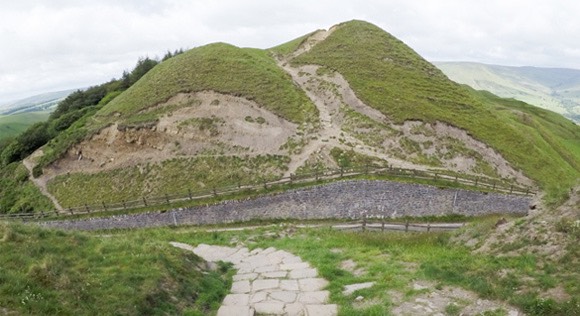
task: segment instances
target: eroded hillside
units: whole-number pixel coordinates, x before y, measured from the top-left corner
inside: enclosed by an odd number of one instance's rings
[[[115,202],[147,195],[158,195],[191,189],[199,189],[270,180],[323,168],[336,168],[359,163],[456,173],[505,180],[527,185],[547,185],[535,164],[560,165],[550,171],[566,181],[574,177],[578,157],[558,145],[550,131],[542,129],[539,136],[518,129],[518,124],[543,126],[546,116],[529,114],[526,109],[509,109],[513,117],[496,110],[507,106],[489,101],[450,81],[439,71],[403,44],[383,31],[365,22],[354,21],[316,32],[268,51],[241,49],[225,44],[214,44],[194,49],[160,64],[129,89],[99,111],[87,125],[88,134],[83,140],[72,144],[64,154],[45,166],[38,182],[47,184],[49,190],[66,208],[84,203]],[[49,154],[57,140],[44,148]],[[568,139],[576,134],[564,127]]]

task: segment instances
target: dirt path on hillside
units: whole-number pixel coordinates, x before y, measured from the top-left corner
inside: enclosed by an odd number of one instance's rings
[[[308,51],[318,43],[327,38],[331,31],[319,31],[313,35],[289,57],[277,60],[279,67],[291,76],[293,80],[306,94],[319,110],[319,129],[316,134],[303,149],[300,154],[292,156],[284,177],[287,177],[294,173],[310,158],[317,153],[337,147],[348,151],[352,149],[357,153],[386,160],[395,167],[422,170],[426,170],[427,168],[403,160],[395,159],[367,145],[341,128],[343,119],[340,110],[341,105],[346,105],[363,115],[380,122],[386,122],[387,118],[380,112],[364,104],[356,95],[344,77],[336,72],[331,75],[317,75],[318,65],[306,65],[298,67],[291,66],[289,62],[292,58]]]
[[[479,172],[473,171],[477,162],[467,155],[449,158],[437,157],[443,166],[437,167],[417,164],[392,153],[401,148],[402,140],[410,140],[419,143],[431,142],[431,149],[423,148],[421,154],[432,155],[437,147],[445,148],[447,139],[458,140],[468,148],[481,154],[486,163],[494,167],[499,176],[514,179],[521,184],[533,185],[532,181],[516,170],[499,154],[485,144],[472,138],[466,131],[441,122],[430,124],[414,121],[407,121],[402,124],[395,124],[381,112],[367,105],[358,98],[346,79],[339,72],[321,73],[317,65],[291,66],[291,59],[309,51],[319,43],[325,40],[334,30],[318,31],[311,36],[293,53],[285,57],[278,57],[277,61],[280,68],[290,75],[295,83],[302,89],[315,105],[319,112],[319,129],[309,137],[309,141],[302,149],[300,154],[292,156],[285,177],[294,173],[309,160],[325,159],[331,149],[335,147],[384,160],[394,167],[419,170],[449,170],[481,176]],[[388,126],[396,131],[395,135],[388,136],[381,146],[368,146],[361,137],[342,128],[345,120],[344,106],[374,121]],[[426,129],[433,135],[425,136],[412,130],[415,129]],[[360,131],[365,133],[373,131]]]
[[[58,211],[63,211],[63,207],[59,203],[55,196],[50,193],[47,188],[47,178],[43,177],[35,178],[33,175],[33,170],[36,165],[35,159],[40,157],[44,154],[42,150],[37,150],[31,155],[23,160],[23,164],[27,169],[29,173],[29,178],[39,189],[43,195],[50,199],[54,206]]]

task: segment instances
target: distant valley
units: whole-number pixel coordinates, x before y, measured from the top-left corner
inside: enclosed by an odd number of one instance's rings
[[[66,90],[62,91],[52,92],[37,95],[8,103],[0,105],[0,139],[16,136],[24,131],[30,126],[38,122],[45,121],[48,117],[51,111],[55,109],[59,102],[75,90]]]
[[[442,70],[450,79],[459,83],[468,85],[477,90],[487,90],[501,97],[512,98],[559,113],[577,123],[580,122],[580,70],[560,68],[518,67],[501,66],[467,62],[434,62],[435,66]]]

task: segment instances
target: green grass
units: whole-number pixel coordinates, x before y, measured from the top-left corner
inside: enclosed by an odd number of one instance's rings
[[[53,208],[51,201],[43,195],[40,191],[32,182],[28,180],[28,170],[20,163],[13,163],[0,169],[0,213],[28,213],[37,210],[45,210]]]
[[[558,115],[517,101],[498,98],[488,93],[479,92],[457,84],[447,79],[442,72],[426,61],[400,41],[372,24],[359,21],[343,23],[324,41],[292,61],[295,64],[317,64],[339,72],[343,75],[361,100],[399,123],[408,120],[420,120],[426,122],[442,121],[466,130],[476,139],[484,142],[499,152],[502,156],[548,191],[547,200],[554,203],[562,201],[563,193],[576,184],[580,176],[580,158],[579,151],[580,127]]]
[[[269,49],[279,55],[286,55],[290,54],[300,47],[300,45],[309,37],[315,33],[316,33],[316,31],[297,38],[288,42],[274,47]]]
[[[197,267],[203,262],[192,253],[173,247],[158,237],[154,231],[108,236],[96,234],[72,233],[0,223],[0,309],[20,315],[204,315],[216,310],[231,285],[227,267],[217,272],[205,273]]]
[[[45,121],[47,120],[50,113],[48,112],[32,112],[28,113],[16,114],[5,116],[0,116],[0,139],[10,137],[14,137],[25,131],[29,127],[35,123]]]
[[[578,301],[580,289],[569,280],[578,278],[578,271],[571,265],[556,269],[542,258],[533,254],[500,257],[484,254],[473,255],[470,249],[452,242],[452,236],[460,233],[413,233],[343,232],[326,228],[298,229],[287,222],[248,230],[233,232],[208,232],[186,227],[174,229],[149,229],[142,232],[167,241],[177,241],[195,245],[202,243],[233,246],[241,242],[252,248],[276,247],[297,254],[317,268],[321,276],[331,281],[327,289],[331,292],[331,301],[340,305],[340,315],[388,315],[393,305],[392,291],[402,293],[406,300],[413,300],[417,291],[412,290],[415,280],[429,280],[438,287],[451,286],[460,287],[477,293],[481,298],[505,301],[521,309],[529,315],[573,315],[580,312]],[[560,303],[539,297],[540,292],[562,283],[573,299]],[[374,287],[356,292],[348,297],[341,292],[344,285],[369,281],[377,282]],[[340,268],[340,262],[351,259],[360,267],[366,270],[367,274],[356,276]],[[498,217],[488,217],[475,220],[466,230],[481,226],[483,230],[493,229]],[[356,308],[352,301],[359,295],[364,296],[366,302],[374,302],[361,309]],[[114,236],[135,233],[128,231],[120,231]],[[521,289],[526,294],[514,295]]]
[[[193,49],[159,64],[129,89],[112,101],[97,114],[97,118],[108,117],[116,113],[121,114],[121,118],[127,118],[147,108],[166,101],[171,97],[180,92],[193,92],[210,90],[242,97],[253,100],[265,108],[290,121],[300,124],[308,121],[317,114],[316,108],[307,97],[304,92],[292,84],[290,77],[278,67],[267,51],[257,49],[241,48],[221,43],[216,43]]]
[[[267,155],[248,158],[242,158],[234,156],[187,158],[177,158],[165,161],[158,164],[150,164],[92,174],[78,173],[59,176],[52,180],[48,184],[49,191],[56,196],[63,207],[75,207],[85,205],[97,205],[103,203],[118,203],[123,201],[135,200],[144,197],[160,197],[166,194],[187,196],[187,190],[211,192],[213,188],[222,188],[226,186],[235,186],[241,182],[245,184],[254,183],[261,183],[265,180],[270,181],[280,178],[288,161],[288,157]],[[78,194],[78,187],[83,187],[83,194]]]

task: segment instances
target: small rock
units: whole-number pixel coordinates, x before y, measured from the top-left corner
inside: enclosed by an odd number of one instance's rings
[[[353,293],[358,290],[363,289],[369,288],[373,286],[374,286],[375,282],[368,282],[364,283],[361,283],[348,285],[344,286],[343,291],[343,295],[349,295]]]
[[[355,299],[355,301],[359,302],[365,299],[364,298],[363,296],[357,296]]]

